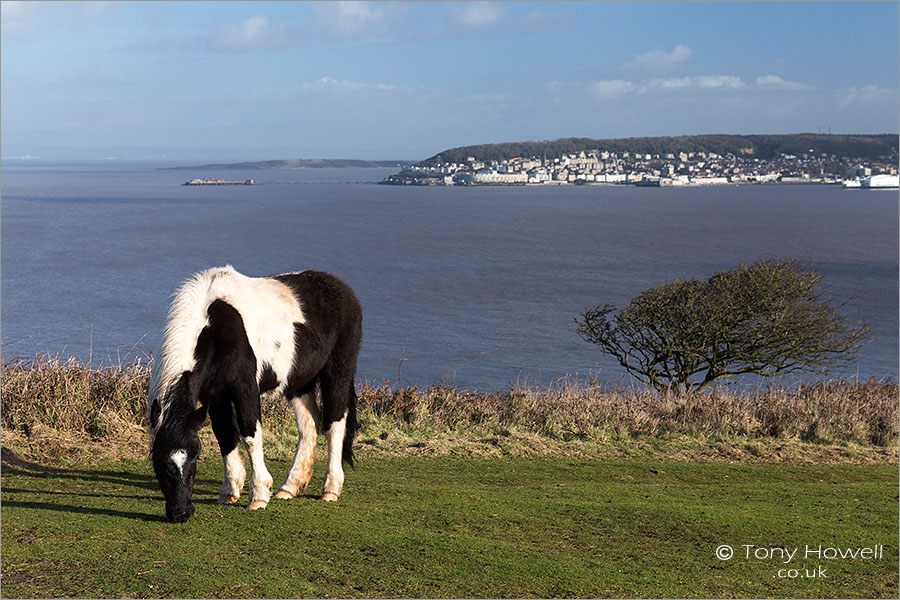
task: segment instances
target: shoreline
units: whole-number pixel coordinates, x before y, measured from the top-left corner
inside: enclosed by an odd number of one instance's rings
[[[673,185],[653,183],[649,184],[642,184],[638,182],[565,182],[561,181],[539,182],[534,183],[530,182],[505,183],[501,182],[481,183],[454,183],[450,184],[436,180],[432,181],[412,179],[390,180],[386,179],[376,183],[380,185],[434,187],[639,187],[664,189],[742,187],[747,186],[811,186],[816,185],[843,188],[842,182],[830,181],[801,181],[779,182],[740,181],[717,183],[686,183]],[[895,190],[899,188],[848,188],[846,189],[887,190]]]

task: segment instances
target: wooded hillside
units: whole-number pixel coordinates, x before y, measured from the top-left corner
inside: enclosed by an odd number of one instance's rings
[[[519,157],[552,157],[592,150],[636,153],[662,154],[684,152],[711,152],[722,155],[730,153],[763,159],[772,159],[784,154],[802,155],[810,153],[871,160],[886,160],[898,151],[898,134],[860,135],[813,134],[764,135],[715,135],[605,139],[567,138],[549,141],[534,141],[466,146],[446,150],[419,163],[425,165],[440,163],[461,163],[472,157],[479,161],[503,160]]]

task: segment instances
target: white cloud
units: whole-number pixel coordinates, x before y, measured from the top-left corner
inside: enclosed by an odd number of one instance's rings
[[[893,90],[879,87],[875,85],[868,85],[861,87],[853,87],[838,91],[837,96],[840,109],[845,110],[852,107],[857,108],[872,108],[882,106],[886,104],[896,104],[898,94],[897,90]]]
[[[453,19],[454,23],[461,26],[471,28],[483,28],[494,24],[500,21],[505,15],[506,9],[491,2],[471,2],[462,7],[457,7]]]
[[[759,87],[770,89],[777,89],[794,91],[811,90],[811,86],[797,82],[786,80],[778,76],[771,74],[757,77],[755,82]]]
[[[727,75],[704,75],[691,77],[673,78],[654,78],[634,81],[618,79],[585,81],[579,82],[565,82],[553,81],[548,86],[549,90],[559,97],[573,93],[587,95],[594,98],[604,100],[620,99],[626,97],[642,96],[661,93],[674,93],[692,90],[731,90],[744,88],[746,84],[739,77]]]
[[[635,91],[635,86],[632,82],[623,80],[600,80],[594,81],[588,83],[588,91],[597,98],[606,99],[620,98]]]
[[[669,52],[657,49],[637,55],[622,65],[623,72],[634,74],[659,75],[671,72],[687,62],[692,55],[692,51],[688,46],[678,45]]]
[[[398,86],[386,83],[369,83],[359,82],[347,79],[336,79],[331,77],[325,76],[313,83],[304,83],[299,85],[301,89],[309,91],[334,90],[355,92],[358,91],[390,91],[397,90]]]
[[[315,81],[298,83],[284,88],[266,88],[262,90],[255,90],[245,93],[244,97],[248,99],[273,98],[282,100],[303,95],[324,94],[347,96],[355,94],[371,94],[380,95],[391,94],[398,95],[403,94],[407,95],[432,92],[429,88],[378,82],[372,83],[355,81],[345,78],[341,79],[325,76]]]
[[[318,29],[331,36],[341,39],[370,39],[383,36],[386,16],[385,8],[378,4],[368,2],[348,1],[340,2],[317,3],[316,7],[318,15]]]
[[[739,89],[746,86],[740,77],[725,75],[704,75],[702,76],[676,78],[658,78],[646,80],[641,87],[642,91],[647,91],[652,89],[669,90],[702,89],[718,89],[722,88],[733,89]]]
[[[209,36],[207,42],[208,47],[215,50],[248,50],[284,46],[297,41],[298,35],[291,27],[285,24],[273,26],[265,16],[254,16],[244,20],[239,24],[228,24],[220,26],[213,30]]]

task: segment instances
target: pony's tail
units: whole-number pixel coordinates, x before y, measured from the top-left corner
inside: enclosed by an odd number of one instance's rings
[[[353,381],[350,381],[347,403],[346,425],[342,451],[342,458],[352,467],[354,467],[353,444],[354,438],[358,427],[356,411],[357,407],[357,397]]]

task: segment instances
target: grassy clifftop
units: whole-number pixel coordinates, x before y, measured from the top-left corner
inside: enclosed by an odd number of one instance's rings
[[[293,597],[893,597],[897,590],[896,503],[897,385],[835,383],[785,390],[675,397],[583,384],[476,394],[438,387],[423,389],[360,385],[358,467],[348,472],[340,502],[321,502],[323,448],[319,445],[316,471],[306,494],[291,500],[275,500],[262,512],[215,504],[223,471],[208,426],[193,492],[197,513],[186,525],[168,524],[140,422],[148,374],[143,366],[96,371],[77,364],[45,361],[2,365],[2,565],[4,597],[221,597],[242,598]],[[277,483],[286,474],[297,438],[283,400],[264,399],[265,459]],[[860,552],[858,547],[881,548],[878,560],[822,560],[803,557],[804,547],[822,545]],[[755,547],[800,552],[797,561],[759,560],[743,551]],[[734,549],[732,558],[722,557],[722,548]]]

